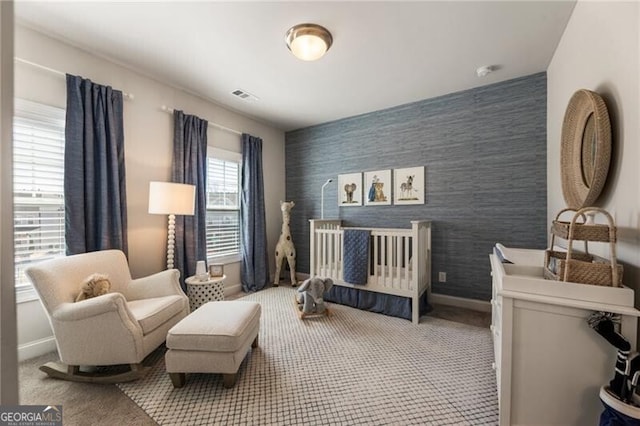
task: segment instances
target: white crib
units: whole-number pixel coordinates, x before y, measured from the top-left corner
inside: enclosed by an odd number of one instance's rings
[[[412,302],[412,321],[417,324],[419,320],[419,300],[426,290],[429,299],[431,290],[431,221],[411,221],[412,227],[408,229],[394,228],[349,228],[341,227],[341,220],[326,220],[310,219],[310,275],[331,278],[336,285],[411,298]],[[343,233],[344,229],[362,229],[371,231],[368,281],[366,285],[355,285],[343,281]],[[371,262],[377,260],[372,268]]]

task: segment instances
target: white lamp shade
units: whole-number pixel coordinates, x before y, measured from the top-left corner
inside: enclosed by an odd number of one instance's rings
[[[166,182],[155,182],[151,181],[149,188],[149,214],[156,214],[193,215],[195,206],[195,185]]]

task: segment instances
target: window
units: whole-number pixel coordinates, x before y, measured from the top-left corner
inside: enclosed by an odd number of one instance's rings
[[[209,147],[207,162],[207,209],[206,224],[207,258],[213,261],[236,260],[240,253],[240,170],[241,158],[240,154]]]
[[[14,212],[15,282],[18,292],[30,289],[30,283],[24,272],[25,268],[33,262],[65,255],[64,224],[64,194],[63,187],[65,110],[20,99],[15,99],[15,108],[13,133],[14,143],[13,148]]]

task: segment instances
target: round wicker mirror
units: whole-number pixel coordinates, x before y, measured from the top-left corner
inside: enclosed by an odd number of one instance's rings
[[[569,102],[564,118],[562,129],[561,152],[561,174],[563,195],[568,207],[575,210],[592,205],[600,195],[607,177],[610,162],[611,150],[611,132],[609,116],[606,106],[602,98],[597,93],[583,89],[575,92]]]

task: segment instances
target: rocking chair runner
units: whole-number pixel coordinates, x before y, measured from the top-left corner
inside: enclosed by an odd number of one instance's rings
[[[38,293],[48,315],[55,337],[61,363],[47,363],[39,368],[52,377],[74,381],[112,383],[134,380],[143,376],[147,370],[140,362],[165,341],[169,329],[189,314],[189,303],[179,284],[179,271],[171,269],[141,279],[132,279],[124,253],[117,250],[105,250],[48,260],[29,267],[26,272]],[[74,302],[83,279],[96,272],[108,275],[111,285],[111,293],[78,302]],[[130,364],[130,371],[115,373],[94,373],[82,371],[79,366],[108,366]]]

